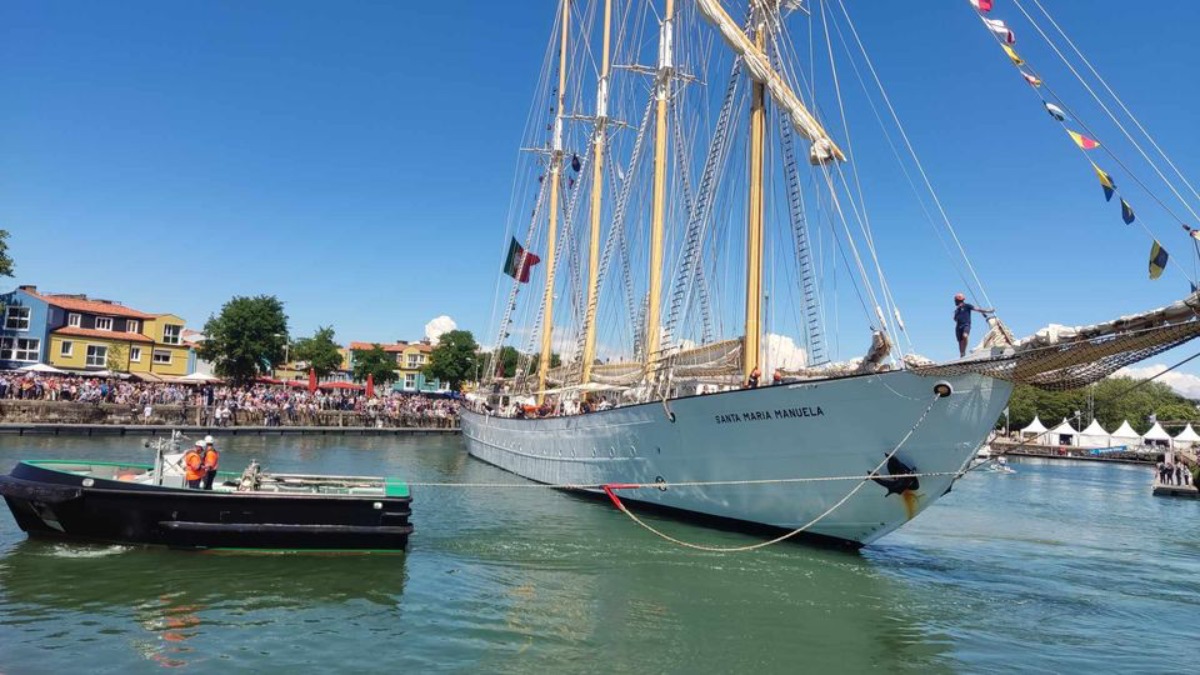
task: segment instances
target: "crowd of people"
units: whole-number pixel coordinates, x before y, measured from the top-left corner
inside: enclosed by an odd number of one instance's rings
[[[411,426],[421,422],[430,422],[437,426],[447,426],[446,422],[457,418],[459,401],[453,399],[384,390],[369,398],[362,389],[309,390],[279,385],[257,384],[242,386],[215,384],[191,385],[41,374],[0,373],[0,400],[16,400],[103,403],[129,407],[140,421],[151,424],[154,420],[215,426],[254,425],[278,426],[289,425],[320,425],[330,411],[359,414],[364,422],[373,426]],[[160,406],[171,406],[176,418],[164,420],[154,412]]]
[[[1182,461],[1173,461],[1169,459],[1166,461],[1161,461],[1156,464],[1158,482],[1163,485],[1184,486],[1191,486],[1193,478],[1192,472]]]

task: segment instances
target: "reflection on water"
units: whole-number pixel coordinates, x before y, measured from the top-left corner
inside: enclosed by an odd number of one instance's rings
[[[636,528],[607,504],[540,489],[475,491],[414,489],[414,533],[407,554],[383,556],[212,555],[139,548],[78,546],[25,540],[7,515],[0,516],[0,643],[5,665],[15,671],[75,669],[93,659],[115,670],[150,667],[391,671],[399,667],[475,672],[614,671],[718,672],[1027,670],[1035,668],[1147,667],[1145,634],[1182,641],[1200,608],[1183,581],[1197,576],[1197,507],[1151,499],[1141,468],[1020,463],[1016,475],[972,473],[951,495],[902,530],[858,554],[788,544],[742,555],[703,554],[674,548]],[[468,458],[457,438],[228,438],[222,462],[232,469],[254,457],[276,470],[397,475],[420,481],[513,482],[513,477]],[[142,451],[123,439],[0,439],[0,470],[19,456],[47,456],[137,460]],[[685,538],[717,545],[745,543],[748,537],[652,518],[656,524]],[[1186,662],[1164,652],[1160,670]]]

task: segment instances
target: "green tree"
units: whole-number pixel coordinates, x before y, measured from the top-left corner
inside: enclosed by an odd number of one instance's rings
[[[479,368],[485,368],[490,367],[495,370],[497,375],[507,378],[513,377],[516,373],[521,355],[517,349],[511,346],[503,346],[499,351],[499,364],[492,357],[492,352],[479,353]],[[479,377],[484,377],[488,374],[480,370]]]
[[[110,346],[107,351],[106,362],[106,369],[112,372],[127,372],[129,363],[127,358],[128,354],[128,348],[124,345],[117,343]]]
[[[313,336],[299,339],[292,348],[291,355],[294,360],[305,361],[315,372],[318,377],[324,377],[341,368],[342,357],[339,347],[334,340],[334,329],[330,326],[318,328]]]
[[[13,277],[15,265],[8,253],[8,247],[7,240],[10,233],[6,230],[0,229],[0,276],[7,277]]]
[[[1194,404],[1161,382],[1153,381],[1133,388],[1139,381],[1126,377],[1109,377],[1090,387],[1095,417],[1106,430],[1113,431],[1126,419],[1141,434],[1151,427],[1149,420],[1151,414],[1164,421],[1193,421],[1200,417]],[[1050,428],[1066,417],[1075,425],[1074,414],[1079,410],[1083,415],[1079,424],[1086,424],[1089,388],[1083,388],[1066,391],[1044,391],[1025,385],[1017,385],[1009,402],[1011,429],[1019,429],[1029,424],[1036,415]],[[1003,427],[1004,421],[1002,416],[997,425]]]
[[[380,385],[392,382],[398,378],[396,357],[392,354],[385,351],[381,345],[375,343],[370,350],[359,350],[353,352],[353,364],[352,377],[359,382],[365,382],[369,374],[373,376],[375,384]]]
[[[540,354],[533,354],[530,359],[530,368],[529,372],[535,374],[538,372],[540,361]],[[560,354],[552,352],[550,359],[550,367],[551,369],[560,367],[562,364]]]
[[[454,330],[441,335],[438,344],[432,351],[429,362],[423,372],[427,378],[436,379],[448,384],[452,390],[458,390],[462,383],[474,377],[478,355],[478,346],[471,332],[464,330]]]
[[[288,344],[287,317],[283,310],[283,303],[274,296],[261,295],[254,297],[236,296],[225,304],[218,315],[209,318],[204,327],[206,339],[202,341],[199,351],[200,357],[213,363],[217,374],[236,383],[245,383],[260,375],[269,375],[284,359],[284,346]]]

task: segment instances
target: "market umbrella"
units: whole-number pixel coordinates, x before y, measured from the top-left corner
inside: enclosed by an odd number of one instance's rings
[[[317,376],[314,369],[310,368],[308,375],[308,389],[309,393],[315,393],[318,387]]]
[[[175,379],[176,381],[183,383],[211,383],[222,382],[219,378],[209,374],[199,372],[195,372]]]
[[[373,373],[369,373],[366,382],[366,389],[365,391],[367,399],[374,398],[375,394],[374,382]]]
[[[28,373],[61,374],[66,374],[66,371],[64,371],[49,365],[41,363],[36,363],[16,369],[17,372]]]

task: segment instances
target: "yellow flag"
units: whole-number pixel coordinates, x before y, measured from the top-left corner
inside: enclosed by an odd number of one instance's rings
[[[1005,52],[1013,63],[1017,66],[1025,65],[1023,59],[1016,53],[1014,49],[1007,45],[1001,45]]]

